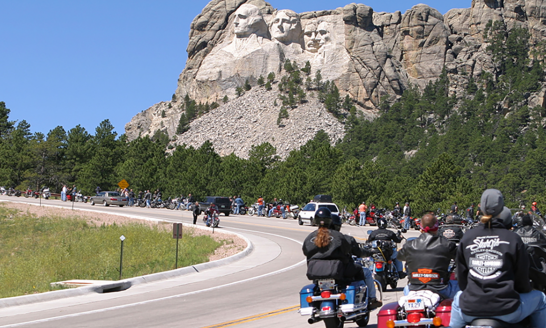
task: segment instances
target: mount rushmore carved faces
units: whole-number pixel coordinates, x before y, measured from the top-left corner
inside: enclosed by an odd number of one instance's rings
[[[298,14],[291,10],[281,10],[276,13],[274,18],[270,26],[270,32],[273,38],[278,41],[284,44],[295,43],[300,43],[301,38],[302,34],[302,28],[300,19]]]
[[[330,42],[330,35],[328,23],[324,22],[310,22],[305,26],[304,36],[305,50],[309,52],[314,53],[318,52],[326,43]]]
[[[267,26],[259,9],[259,8],[253,5],[244,4],[235,12],[234,25],[234,32],[237,38],[246,38],[254,34],[261,36],[266,36],[267,32]]]

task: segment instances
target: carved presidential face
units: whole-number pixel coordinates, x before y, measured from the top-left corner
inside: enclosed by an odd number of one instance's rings
[[[234,32],[238,38],[244,38],[257,33],[261,32],[262,28],[265,24],[263,17],[258,7],[254,6],[255,5],[244,4],[235,12],[234,27]]]
[[[328,23],[324,22],[320,22],[317,27],[316,23],[309,23],[306,27],[304,33],[304,39],[306,50],[310,52],[317,52],[321,48],[327,43],[331,41]]]
[[[301,35],[302,29],[300,20],[296,13],[292,11],[286,10],[280,10],[275,16],[271,24],[270,30],[272,37],[280,42],[287,44],[287,43],[298,42]]]

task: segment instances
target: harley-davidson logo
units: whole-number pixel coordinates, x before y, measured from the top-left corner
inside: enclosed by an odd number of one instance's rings
[[[470,258],[469,266],[474,270],[478,272],[483,276],[488,276],[492,274],[502,267],[504,261],[497,255],[487,252],[485,253],[479,254],[474,257]]]
[[[417,279],[420,281],[425,284],[429,282],[434,279],[439,279],[439,274],[434,272],[430,269],[418,269],[417,272],[412,272],[412,277],[413,279]]]
[[[443,232],[443,236],[448,239],[450,239],[454,237],[455,237],[455,233],[454,230],[450,229],[447,229]]]

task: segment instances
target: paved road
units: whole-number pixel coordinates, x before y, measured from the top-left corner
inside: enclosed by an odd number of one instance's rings
[[[301,317],[297,311],[299,303],[299,290],[309,282],[305,276],[305,262],[301,250],[301,242],[315,227],[299,226],[295,220],[289,220],[232,215],[228,217],[221,216],[220,230],[236,232],[248,238],[255,247],[247,257],[231,264],[166,280],[134,286],[125,291],[101,294],[94,294],[0,309],[0,328],[5,327],[209,327],[308,327],[306,317]],[[175,222],[192,223],[191,212],[161,209],[102,207],[79,203],[75,203],[74,208],[145,218],[152,218]],[[366,229],[356,227],[344,226],[342,231],[362,240],[367,238]],[[398,290],[384,293],[384,301],[393,301],[401,296],[401,287],[406,283],[403,279]],[[50,200],[41,204],[70,207],[74,204]],[[0,200],[13,200],[35,203],[37,200],[0,196]],[[369,327],[376,327],[376,314],[375,310],[371,317]],[[324,327],[321,322],[312,327]],[[354,323],[344,327],[357,327]],[[406,236],[417,235],[415,231]]]

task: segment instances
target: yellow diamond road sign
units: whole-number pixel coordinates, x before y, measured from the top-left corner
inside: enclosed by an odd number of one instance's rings
[[[122,180],[118,183],[118,186],[123,189],[127,188],[129,185],[129,183],[124,179]]]

